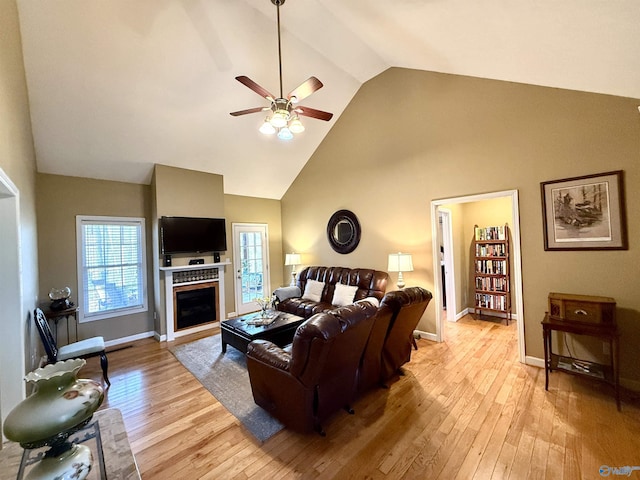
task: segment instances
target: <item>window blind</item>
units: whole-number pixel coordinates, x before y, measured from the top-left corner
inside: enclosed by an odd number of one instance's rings
[[[123,219],[83,217],[79,219],[79,246],[82,250],[78,270],[81,277],[78,284],[81,291],[81,318],[88,320],[132,313],[137,310],[146,310],[145,254],[144,237],[144,219]]]

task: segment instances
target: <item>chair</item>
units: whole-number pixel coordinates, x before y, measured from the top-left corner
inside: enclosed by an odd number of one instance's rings
[[[299,326],[290,347],[281,348],[266,340],[255,340],[249,343],[246,359],[254,401],[290,429],[301,432],[316,431],[324,436],[322,423],[341,408],[353,413],[350,406],[356,395],[358,365],[373,323],[376,308],[370,303],[365,302],[344,306],[330,312],[318,313]]]
[[[398,313],[391,306],[383,301],[375,315],[374,322],[361,359],[358,374],[358,394],[362,394],[374,387],[380,387],[385,386],[382,376],[382,351],[392,318]]]
[[[382,350],[381,366],[383,382],[389,380],[394,374],[399,372],[402,365],[410,361],[411,350],[414,345],[413,332],[432,298],[432,293],[421,287],[410,287],[402,290],[388,292],[381,303],[381,308],[387,304],[395,313],[391,320]]]
[[[86,339],[58,348],[55,341],[47,319],[44,313],[40,308],[36,308],[34,312],[35,321],[48,358],[49,363],[75,358],[87,358],[99,356],[104,380],[109,387],[111,383],[108,376],[108,361],[105,350],[105,346],[103,337],[99,336]]]

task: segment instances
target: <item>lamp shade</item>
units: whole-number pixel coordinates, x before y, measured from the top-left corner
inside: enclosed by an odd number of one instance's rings
[[[295,134],[300,133],[302,133],[305,129],[304,125],[301,122],[297,116],[289,123],[289,128],[291,132]]]
[[[399,253],[389,254],[388,261],[388,272],[406,272],[413,271],[412,257],[411,254],[398,252]]]
[[[259,130],[262,133],[266,135],[274,134],[277,130],[271,124],[269,120],[269,117],[266,118]]]
[[[286,126],[288,122],[289,118],[289,114],[287,110],[277,109],[273,114],[270,119],[271,125],[276,128],[281,128]]]
[[[279,131],[277,135],[281,140],[290,140],[293,138],[293,134],[291,132],[288,127],[284,127],[279,130]]]
[[[292,253],[290,254],[286,254],[285,261],[285,266],[296,266],[301,264],[300,254]]]

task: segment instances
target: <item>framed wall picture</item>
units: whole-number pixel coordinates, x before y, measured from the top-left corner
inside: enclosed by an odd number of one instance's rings
[[[544,243],[545,250],[619,250],[628,249],[623,178],[623,171],[610,172],[550,181],[541,183],[541,191],[543,211]]]

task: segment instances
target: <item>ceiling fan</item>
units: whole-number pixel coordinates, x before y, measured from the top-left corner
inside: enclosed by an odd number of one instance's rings
[[[313,76],[308,79],[284,97],[282,83],[282,58],[281,47],[280,16],[279,7],[284,4],[286,0],[270,0],[277,8],[278,51],[280,96],[276,97],[268,91],[246,76],[237,76],[237,80],[270,102],[270,107],[255,107],[230,113],[234,116],[238,116],[265,111],[270,112],[259,130],[265,134],[273,134],[277,132],[279,138],[287,140],[293,138],[293,134],[304,132],[304,127],[298,116],[304,116],[327,121],[331,119],[334,114],[297,104],[323,86],[322,82]]]

